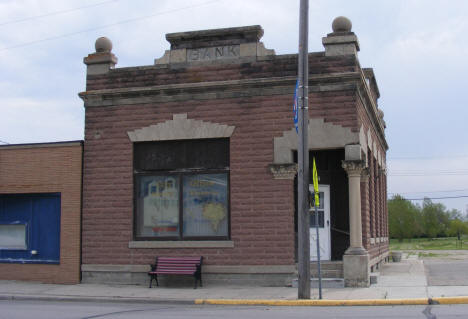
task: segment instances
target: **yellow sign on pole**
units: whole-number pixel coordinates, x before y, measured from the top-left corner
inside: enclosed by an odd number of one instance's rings
[[[318,207],[319,207],[319,190],[318,181],[318,177],[315,160],[315,156],[313,159],[313,181],[315,200],[315,206]]]

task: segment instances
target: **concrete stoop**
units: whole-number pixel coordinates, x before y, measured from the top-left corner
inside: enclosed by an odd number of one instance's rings
[[[344,288],[344,279],[342,278],[322,278],[322,288]],[[317,278],[311,278],[310,280],[310,284],[311,288],[318,288],[319,286],[319,279]],[[292,288],[297,288],[298,286],[298,279],[294,279],[292,283]]]
[[[344,288],[343,263],[342,261],[321,261],[321,266],[322,288]],[[310,270],[311,278],[310,280],[311,288],[318,288],[319,286],[318,271],[317,262],[311,261],[310,264]],[[299,287],[298,286],[298,279],[294,279],[291,285],[295,288]]]
[[[321,272],[322,278],[344,278],[343,273],[343,262],[341,261],[321,261],[320,266],[321,264]],[[310,263],[310,269],[311,277],[318,277],[318,270],[317,263],[312,261]]]

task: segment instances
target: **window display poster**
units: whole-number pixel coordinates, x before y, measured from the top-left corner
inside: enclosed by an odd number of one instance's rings
[[[146,176],[141,178],[140,182],[141,189],[140,196],[143,197],[143,223],[145,236],[149,230],[152,236],[178,236],[179,230],[179,188],[177,176],[168,175],[166,176]]]
[[[194,175],[187,175],[183,177],[183,232],[184,236],[208,237],[213,236],[228,236],[228,213],[227,174],[198,174]]]

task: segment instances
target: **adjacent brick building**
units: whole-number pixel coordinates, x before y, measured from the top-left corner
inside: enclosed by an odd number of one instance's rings
[[[82,141],[74,142],[10,145],[0,146],[0,280],[30,280],[51,283],[80,283],[80,254],[82,155]]]
[[[200,255],[204,257],[204,281],[230,280],[239,283],[285,285],[295,276],[297,236],[296,188],[295,184],[297,137],[293,122],[292,103],[297,74],[297,54],[277,55],[260,41],[264,31],[258,26],[167,34],[171,47],[154,65],[123,68],[114,68],[117,62],[109,40],[101,38],[96,41],[96,52],[83,59],[87,66],[86,91],[80,94],[86,110],[84,146],[82,244],[82,275],[85,282],[107,281],[133,283],[147,280],[146,272],[156,256]],[[317,162],[324,206],[320,211],[320,227],[325,233],[323,258],[344,267],[341,273],[347,286],[369,286],[369,269],[379,264],[388,255],[388,234],[386,200],[386,144],[384,114],[378,107],[379,92],[372,69],[361,68],[357,55],[360,43],[346,22],[338,19],[333,32],[323,39],[325,52],[309,53],[309,150]]]

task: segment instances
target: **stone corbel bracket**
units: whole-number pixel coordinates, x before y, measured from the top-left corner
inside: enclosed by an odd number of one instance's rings
[[[274,179],[288,179],[290,180],[295,179],[294,178],[297,173],[297,164],[293,163],[288,163],[278,164],[272,163],[274,164],[269,164],[268,166],[270,170],[273,175]]]

